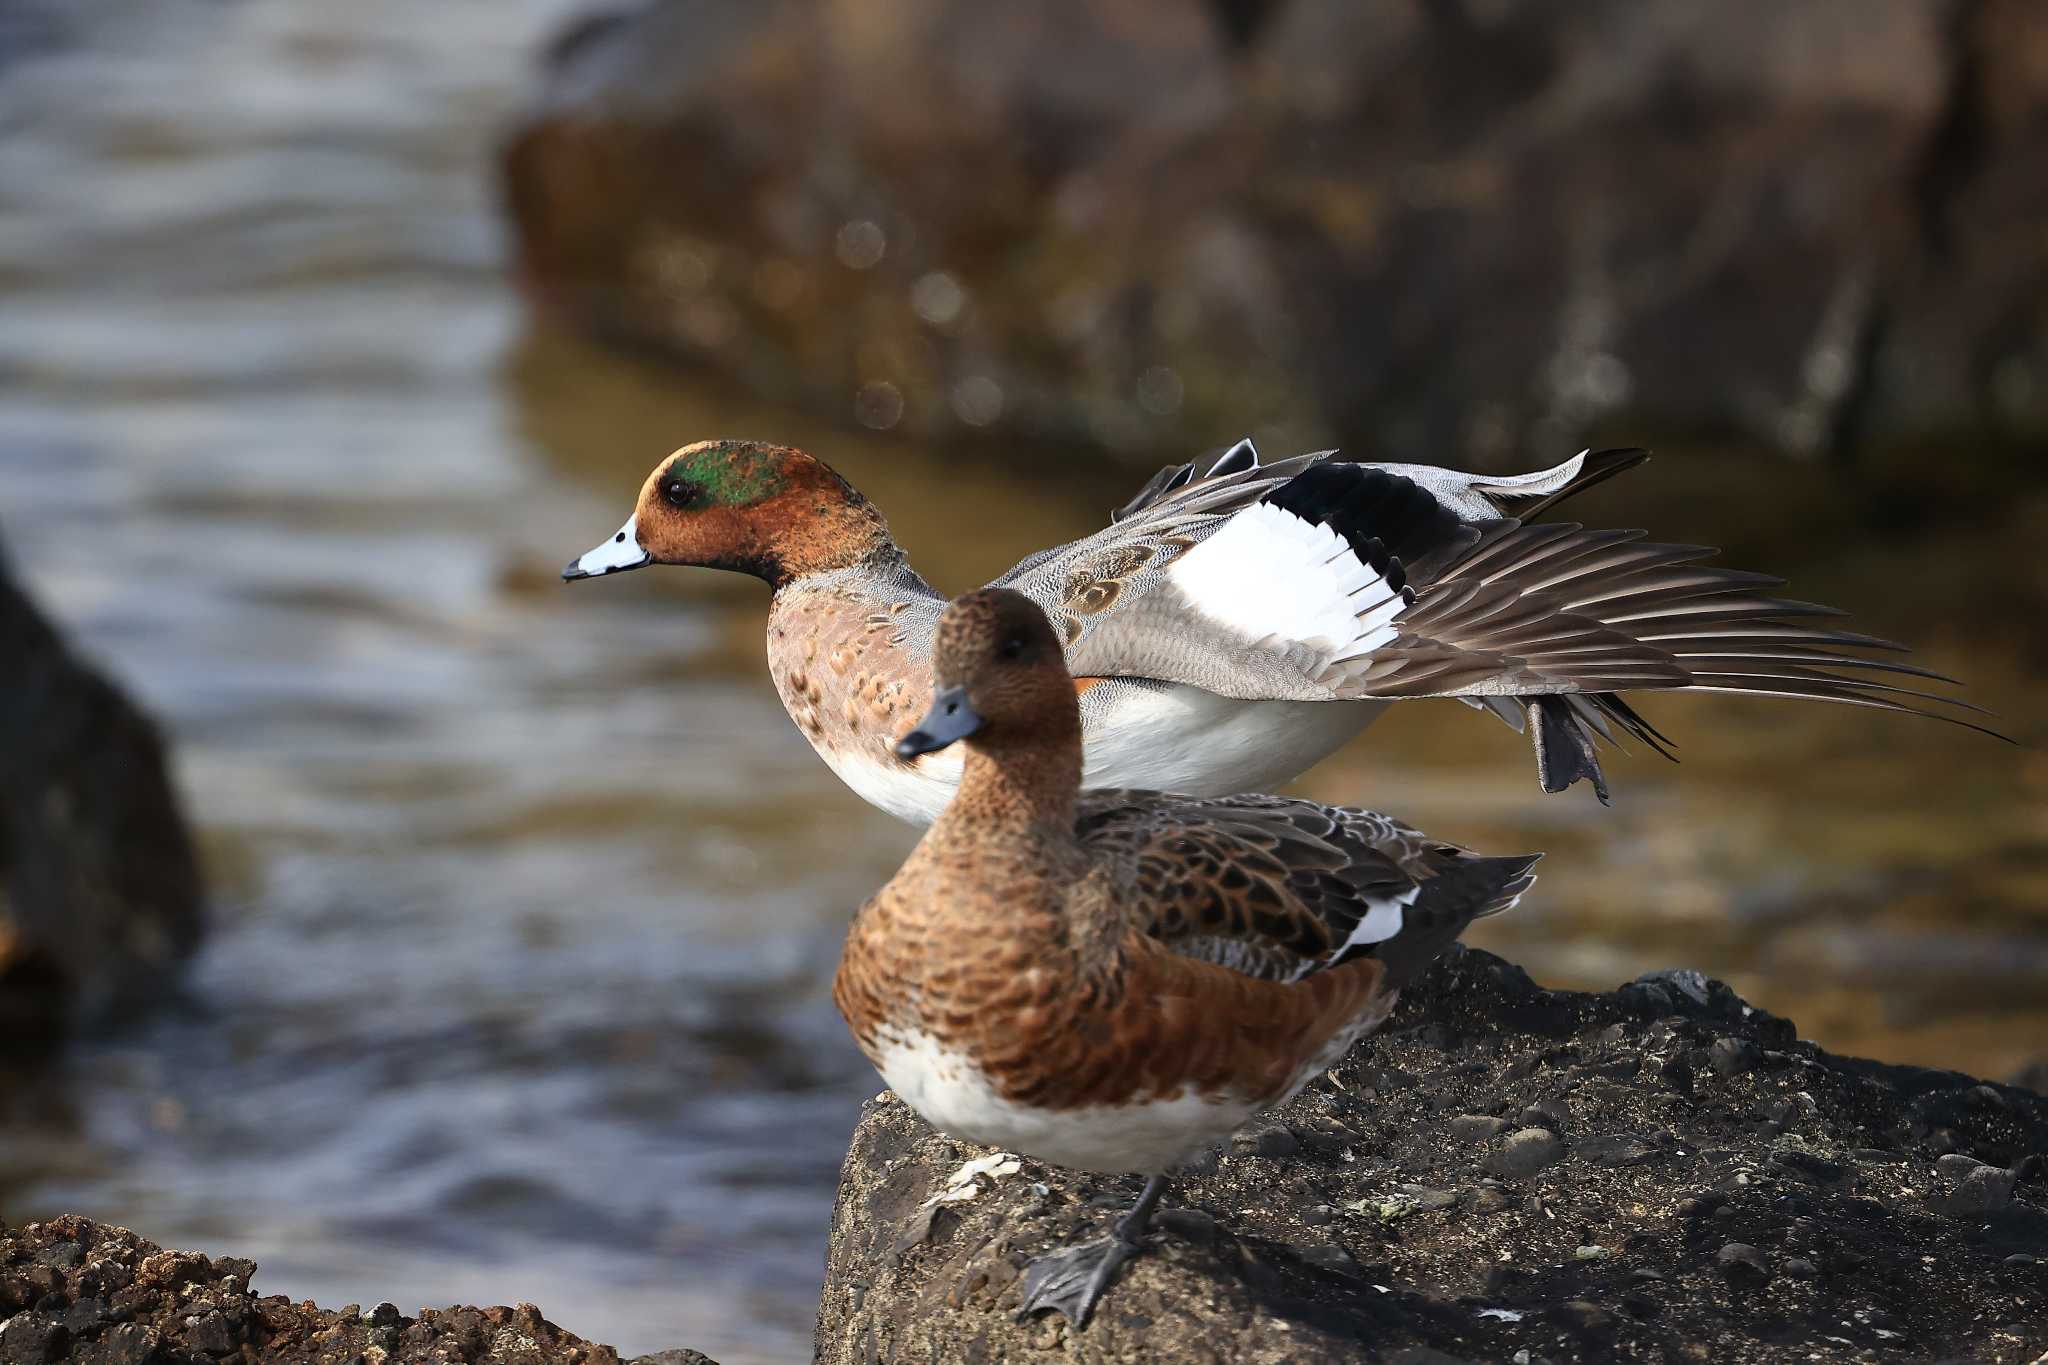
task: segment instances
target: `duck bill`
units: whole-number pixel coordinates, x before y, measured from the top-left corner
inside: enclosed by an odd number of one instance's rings
[[[619,532],[602,544],[568,563],[561,575],[565,582],[640,568],[652,562],[652,557],[642,546],[637,535],[636,518],[629,518]]]
[[[919,725],[896,743],[895,752],[898,757],[907,760],[941,750],[981,729],[984,721],[972,706],[964,687],[957,686],[938,690],[928,713]]]

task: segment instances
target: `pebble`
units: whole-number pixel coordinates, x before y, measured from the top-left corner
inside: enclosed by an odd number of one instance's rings
[[[1631,1166],[1649,1160],[1655,1153],[1655,1148],[1640,1138],[1626,1134],[1605,1134],[1580,1139],[1572,1145],[1573,1153],[1583,1159],[1602,1166]]]
[[[1999,1211],[2012,1203],[2015,1178],[2013,1171],[1989,1166],[1977,1166],[1966,1174],[1942,1205],[1943,1210],[1957,1217]]]
[[[1985,1166],[1985,1163],[1972,1156],[1959,1152],[1949,1152],[1940,1156],[1935,1163],[1937,1172],[1948,1179],[1959,1181],[1964,1178],[1973,1170]]]
[[[1725,1037],[1714,1042],[1709,1050],[1710,1064],[1717,1073],[1726,1078],[1745,1074],[1756,1069],[1762,1061],[1762,1051],[1757,1045],[1745,1039]]]
[[[1771,1157],[1774,1164],[1795,1177],[1816,1184],[1832,1184],[1844,1178],[1848,1172],[1842,1164],[1796,1149],[1776,1151]]]
[[[185,1341],[193,1349],[210,1356],[224,1356],[237,1350],[234,1336],[221,1314],[215,1310],[195,1319],[188,1319]]]
[[[1611,1331],[1615,1322],[1614,1314],[1587,1300],[1570,1300],[1554,1307],[1545,1314],[1551,1321],[1581,1334],[1598,1335]]]
[[[1819,1268],[1815,1263],[1805,1258],[1793,1258],[1786,1261],[1784,1265],[1785,1273],[1792,1278],[1804,1280],[1813,1280],[1819,1276]]]
[[[17,1314],[0,1327],[0,1359],[32,1365],[62,1359],[70,1343],[70,1334],[63,1325],[36,1314]]]
[[[1453,1139],[1474,1143],[1484,1141],[1498,1135],[1510,1126],[1506,1120],[1497,1117],[1472,1114],[1465,1114],[1452,1118],[1447,1125],[1449,1134]]]
[[[1522,1110],[1517,1120],[1527,1128],[1546,1128],[1554,1132],[1562,1132],[1569,1115],[1568,1106],[1560,1099],[1545,1099],[1533,1103]]]
[[[1277,1160],[1289,1158],[1297,1154],[1300,1148],[1300,1141],[1292,1131],[1283,1124],[1271,1124],[1242,1131],[1233,1139],[1234,1148],[1241,1153]]]
[[[1494,1184],[1482,1184],[1470,1189],[1466,1195],[1467,1206],[1472,1213],[1484,1215],[1501,1212],[1510,1207],[1510,1200],[1503,1189]]]
[[[1744,1243],[1730,1242],[1722,1246],[1716,1254],[1716,1266],[1723,1274],[1732,1278],[1742,1275],[1766,1276],[1768,1272],[1763,1253],[1753,1246]]]
[[[1538,1173],[1558,1160],[1563,1151],[1563,1144],[1556,1135],[1542,1128],[1527,1127],[1510,1134],[1500,1150],[1488,1159],[1486,1167],[1492,1174],[1509,1179],[1525,1179]]]
[[[1400,1194],[1416,1208],[1422,1210],[1434,1210],[1450,1207],[1458,1203],[1458,1195],[1452,1191],[1440,1190],[1412,1183],[1404,1183],[1396,1187]]]

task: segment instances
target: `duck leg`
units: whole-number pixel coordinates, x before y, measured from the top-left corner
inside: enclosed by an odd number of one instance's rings
[[[1143,1251],[1142,1239],[1168,1183],[1166,1175],[1152,1175],[1133,1207],[1116,1223],[1110,1235],[1037,1258],[1024,1269],[1024,1298],[1017,1315],[1021,1320],[1047,1308],[1061,1313],[1077,1328],[1084,1327],[1095,1305],[1125,1262]]]

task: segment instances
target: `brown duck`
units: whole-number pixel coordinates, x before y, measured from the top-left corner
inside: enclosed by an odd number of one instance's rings
[[[931,710],[897,747],[910,758],[960,743],[966,752],[958,793],[892,880],[856,913],[835,982],[835,999],[862,1049],[899,1096],[944,1132],[1077,1169],[1149,1175],[1143,1196],[1109,1237],[1046,1256],[1026,1270],[1023,1313],[1056,1308],[1079,1325],[1139,1243],[1171,1169],[1222,1140],[1259,1110],[1283,1103],[1386,1017],[1401,989],[1474,919],[1510,908],[1531,883],[1535,856],[1481,858],[1375,813],[1259,794],[1208,799],[1141,791],[1081,791],[1083,725],[1061,644],[1040,608],[1018,592],[986,588],[952,602],[936,625]]]

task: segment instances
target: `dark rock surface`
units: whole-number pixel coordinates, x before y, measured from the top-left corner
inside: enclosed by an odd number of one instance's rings
[[[64,1360],[86,1365],[204,1365],[215,1361],[308,1362],[492,1362],[496,1365],[617,1365],[621,1358],[612,1348],[583,1341],[548,1322],[534,1306],[425,1309],[415,1319],[384,1303],[365,1314],[352,1305],[337,1312],[249,1291],[252,1261],[161,1249],[126,1230],[67,1215],[16,1229],[0,1223],[0,1362],[11,1364]],[[697,1351],[677,1350],[637,1358],[638,1365],[716,1365]]]
[[[167,774],[164,745],[154,725],[119,689],[70,652],[54,627],[10,579],[0,556],[0,1057],[31,1054],[45,1045],[72,1008],[105,1009],[177,964],[197,944],[201,931],[201,881],[196,855]]]
[[[1694,973],[1660,974],[1600,995],[1545,991],[1502,960],[1474,950],[1448,960],[1412,991],[1386,1029],[1206,1173],[1175,1183],[1148,1255],[1134,1262],[1081,1333],[1052,1318],[1015,1322],[1018,1270],[1029,1257],[1104,1228],[1138,1184],[1039,1166],[952,1178],[984,1151],[938,1136],[891,1096],[868,1104],[841,1179],[818,1335],[818,1358],[829,1365],[885,1360],[1296,1362],[1965,1360],[2026,1365],[2048,1349],[2048,1097],[1959,1075],[1838,1057],[1796,1040],[1793,1027]],[[1296,1139],[1285,1160],[1257,1156],[1277,1128]]]
[[[2048,8],[2029,0],[1687,0],[1359,5],[1350,0],[965,3],[864,6],[833,0],[656,0],[565,33],[504,159],[523,272],[536,296],[585,327],[700,360],[770,398],[917,435],[1021,435],[1152,456],[1270,425],[1374,455],[1497,462],[1572,448],[1589,426],[1626,423],[1632,439],[1731,431],[1797,453],[1943,433],[2037,437],[2048,428],[2048,96]]]

